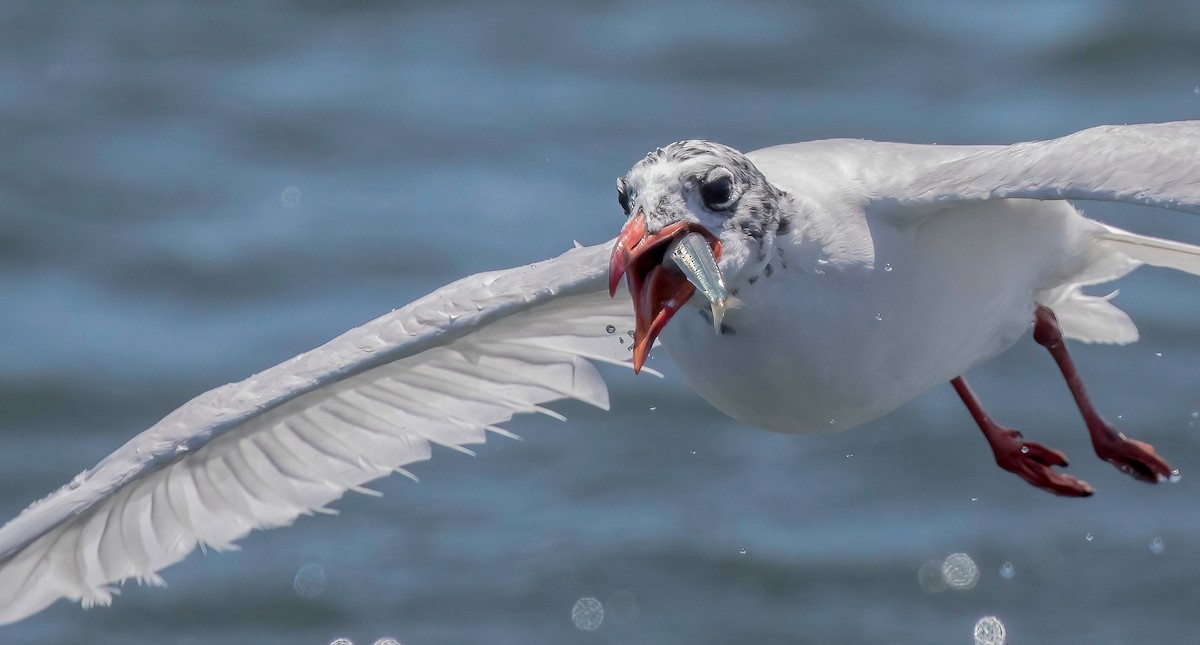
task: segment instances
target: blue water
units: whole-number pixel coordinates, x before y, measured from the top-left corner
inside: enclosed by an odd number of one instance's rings
[[[707,137],[744,149],[797,140],[842,136],[939,143],[1000,142],[1051,137],[1100,123],[1170,120],[1200,116],[1200,18],[1188,2],[828,3],[495,3],[279,2],[258,4],[151,1],[53,3],[13,0],[0,19],[0,517],[12,516],[199,391],[248,375],[472,271],[527,263],[612,236],[621,222],[613,181],[651,148],[682,138]],[[383,499],[352,496],[339,503],[340,517],[305,518],[289,529],[253,535],[240,553],[196,555],[166,572],[166,590],[127,586],[113,608],[84,611],[64,603],[0,632],[0,642],[55,643],[370,643],[389,636],[405,644],[970,643],[977,619],[997,615],[1014,643],[1173,643],[1197,641],[1196,584],[1200,574],[1200,424],[1200,281],[1147,268],[1122,282],[1118,302],[1139,322],[1143,341],[1128,347],[1078,347],[1076,357],[1103,411],[1128,433],[1152,442],[1184,473],[1182,483],[1151,488],[1097,461],[1050,359],[1029,340],[971,376],[994,416],[1071,455],[1072,471],[1097,487],[1092,500],[1056,499],[999,470],[966,413],[945,386],[866,427],[822,437],[786,437],[738,425],[693,396],[663,358],[664,381],[611,370],[612,412],[560,405],[570,423],[521,418],[511,425],[526,441],[494,440],[474,459],[443,451],[414,469],[421,485],[398,477],[378,483]],[[1185,215],[1090,205],[1088,213],[1137,230],[1200,242],[1200,224]],[[973,590],[930,593],[917,582],[923,563],[966,552],[980,568]],[[609,612],[595,632],[576,628],[571,608],[585,596],[597,598]]]

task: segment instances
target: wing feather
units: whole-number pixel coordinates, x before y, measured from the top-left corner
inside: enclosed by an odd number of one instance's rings
[[[1098,126],[1052,140],[982,147],[937,146],[938,157],[924,156],[906,172],[893,169],[873,192],[879,196],[876,203],[923,207],[916,210],[928,212],[928,205],[1007,198],[1098,200],[1139,204],[1200,214],[1200,120],[1152,124]]]
[[[369,481],[430,457],[433,444],[470,452],[465,446],[484,442],[489,431],[513,436],[497,426],[519,412],[537,412],[563,418],[542,404],[571,397],[605,409],[608,405],[607,387],[591,361],[626,364],[628,353],[617,332],[632,327],[632,308],[626,296],[611,300],[606,292],[607,245],[574,249],[547,262],[465,278],[271,369],[196,397],[56,492],[34,505],[0,529],[0,623],[19,620],[63,597],[89,604],[108,604],[124,579],[161,584],[157,571],[182,559],[197,546],[230,549],[251,530],[288,525],[300,515],[328,511],[326,505]]]

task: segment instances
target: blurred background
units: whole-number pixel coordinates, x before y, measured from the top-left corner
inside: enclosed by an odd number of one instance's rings
[[[708,137],[745,150],[803,139],[857,137],[929,143],[998,143],[1054,137],[1097,124],[1187,119],[1200,115],[1200,17],[1189,2],[787,2],[725,5],[708,2],[317,2],[215,3],[158,0],[56,3],[9,0],[0,16],[0,515],[11,517],[197,393],[267,367],[468,273],[530,262],[612,237],[622,222],[613,181],[653,147],[684,138]],[[113,608],[85,611],[66,603],[0,631],[0,641],[31,643],[370,643],[390,637],[404,644],[971,643],[979,619],[997,616],[1012,643],[1193,643],[1200,628],[1195,587],[1200,575],[1200,461],[1200,281],[1163,270],[1143,269],[1120,283],[1117,301],[1141,327],[1142,342],[1121,348],[1076,346],[1077,359],[1103,413],[1130,435],[1152,442],[1184,475],[1176,485],[1146,486],[1097,461],[1054,363],[1029,339],[970,377],[994,416],[1073,457],[1071,471],[1098,489],[1091,500],[1059,500],[1002,471],[949,387],[941,387],[885,418],[846,433],[813,437],[774,435],[726,419],[689,391],[664,356],[652,361],[666,380],[609,370],[613,411],[559,404],[569,423],[520,417],[510,425],[526,442],[494,438],[474,459],[442,450],[414,469],[422,484],[396,477],[376,483],[383,499],[350,496],[337,504],[342,516],[305,518],[289,529],[254,534],[239,553],[196,555],[165,572],[166,590],[127,585]],[[1090,215],[1142,232],[1200,242],[1200,221],[1170,212],[1087,204]],[[949,588],[937,570],[944,562],[961,588]]]

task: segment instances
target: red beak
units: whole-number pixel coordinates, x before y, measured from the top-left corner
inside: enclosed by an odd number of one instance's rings
[[[627,275],[635,313],[635,330],[633,356],[634,373],[638,373],[645,362],[655,340],[671,318],[693,294],[694,288],[681,271],[671,262],[664,262],[665,253],[671,241],[692,232],[700,233],[708,239],[715,259],[720,260],[721,242],[705,228],[685,221],[675,222],[652,234],[647,235],[647,224],[643,213],[640,209],[623,227],[611,254],[609,280],[610,294],[614,295],[621,278]]]

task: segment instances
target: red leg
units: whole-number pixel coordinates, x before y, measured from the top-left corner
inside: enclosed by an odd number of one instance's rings
[[[976,396],[961,375],[950,382],[976,421],[993,450],[997,464],[1004,469],[1020,476],[1035,487],[1063,496],[1090,496],[1094,491],[1087,483],[1072,476],[1052,470],[1052,466],[1067,466],[1067,460],[1062,453],[1033,442],[1024,441],[1020,432],[1000,426],[990,419]]]
[[[1075,366],[1066,348],[1058,322],[1053,311],[1044,306],[1038,306],[1035,313],[1034,338],[1037,343],[1047,348],[1060,368],[1080,412],[1084,419],[1097,455],[1122,471],[1140,480],[1153,483],[1166,478],[1171,474],[1171,468],[1155,451],[1149,444],[1127,438],[1115,429],[1098,414],[1092,404]]]

